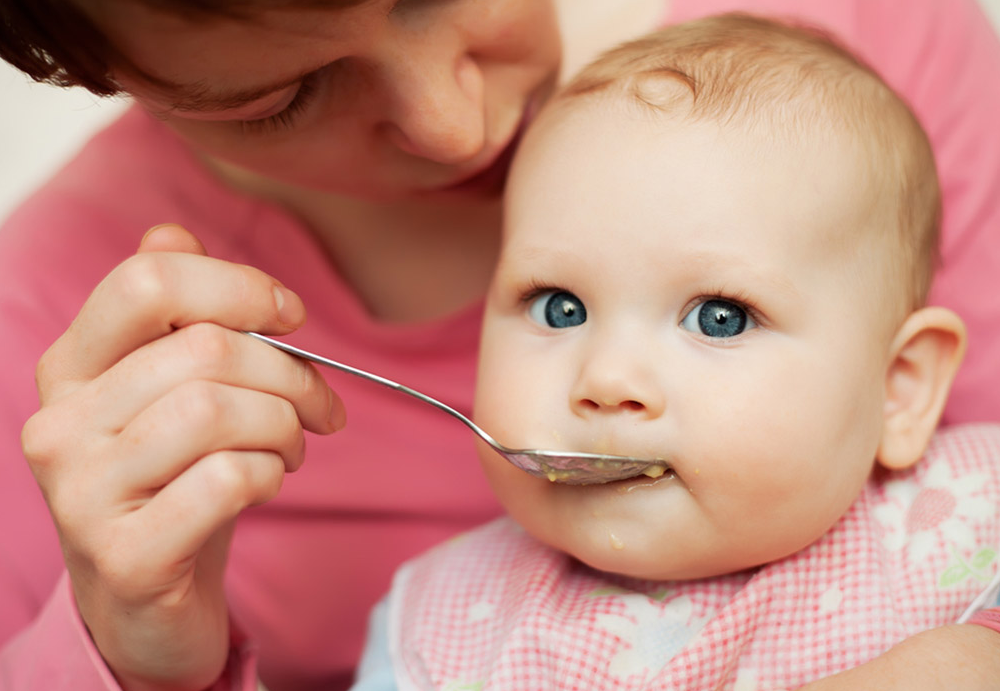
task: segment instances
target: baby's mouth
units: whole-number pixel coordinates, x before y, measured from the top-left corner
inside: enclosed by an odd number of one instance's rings
[[[576,467],[570,468],[547,464],[544,460],[540,461],[536,475],[543,476],[553,483],[580,485],[611,484],[633,481],[638,478],[649,478],[655,480],[665,477],[676,475],[672,467],[662,460],[636,461],[627,457],[621,457],[626,463],[621,470],[608,471],[609,466],[599,463],[592,469]]]
[[[501,454],[517,467],[537,477],[545,478],[554,483],[579,485],[594,484],[607,484],[642,476],[655,479],[673,472],[672,466],[665,457],[640,452],[636,455],[623,455],[623,451],[636,448],[635,444],[627,444],[611,435],[592,437],[582,445],[566,443],[557,432],[553,432],[555,448],[534,447],[517,450],[508,447],[501,450]]]
[[[629,477],[614,481],[614,484],[621,486],[621,491],[629,491],[637,486],[651,486],[662,481],[675,480],[680,479],[672,466],[664,465],[651,466],[638,474]]]
[[[673,469],[669,466],[665,465],[652,465],[643,470],[641,474],[654,479],[658,478],[668,473],[673,473]]]

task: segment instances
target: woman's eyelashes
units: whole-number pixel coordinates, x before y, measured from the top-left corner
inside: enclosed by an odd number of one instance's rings
[[[703,299],[691,309],[680,322],[683,329],[714,339],[726,339],[735,337],[758,326],[746,307],[734,301],[718,297]]]
[[[587,312],[584,303],[575,295],[565,290],[552,289],[538,291],[527,299],[529,317],[537,323],[556,329],[562,329],[581,325],[587,320]]]
[[[317,94],[319,73],[315,72],[307,76],[300,84],[292,100],[280,111],[266,117],[255,119],[237,121],[245,134],[266,134],[293,128],[298,118],[311,104]]]

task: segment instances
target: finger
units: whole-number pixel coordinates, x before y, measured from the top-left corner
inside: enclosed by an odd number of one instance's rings
[[[193,562],[213,540],[226,540],[234,518],[245,508],[268,501],[278,494],[284,477],[283,461],[276,454],[265,451],[220,451],[201,458],[140,508],[132,512],[114,535],[115,550],[101,550],[109,564],[102,572],[118,575],[113,578],[121,597],[148,597],[150,587],[163,588],[165,579],[180,577],[193,566]],[[199,562],[199,568],[206,566],[216,571],[225,554],[224,550],[214,556],[208,555],[209,563]]]
[[[201,323],[178,330],[131,353],[88,386],[86,407],[93,411],[93,426],[116,434],[142,411],[186,381],[201,380],[261,391],[283,398],[292,404],[304,428],[325,435],[343,427],[343,404],[316,369],[303,360],[290,357],[243,334],[211,324]]]
[[[145,252],[132,257],[121,264],[99,284],[69,328],[43,357],[37,374],[40,388],[46,390],[64,380],[71,383],[90,380],[134,350],[181,327],[199,322],[212,322],[232,329],[284,334],[294,330],[304,321],[305,311],[300,299],[274,279],[256,269],[203,256],[173,252]]]
[[[148,559],[153,563],[169,565],[174,561],[196,554],[213,535],[246,508],[272,500],[279,492],[285,473],[283,460],[276,454],[265,451],[220,451],[201,458],[165,487],[134,515],[140,524],[134,527],[136,535],[157,535],[155,543],[147,548]]]
[[[108,470],[109,491],[120,490],[124,496],[134,492],[137,498],[148,496],[148,492],[167,485],[199,458],[220,450],[264,450],[278,454],[286,470],[292,472],[300,467],[304,454],[304,434],[293,407],[284,399],[257,391],[208,382],[200,381],[185,383],[141,413],[119,436],[114,455],[121,459]]]
[[[191,233],[180,225],[168,223],[155,226],[147,231],[140,243],[137,252],[162,251],[169,251],[205,255],[207,256],[207,252],[201,242]]]

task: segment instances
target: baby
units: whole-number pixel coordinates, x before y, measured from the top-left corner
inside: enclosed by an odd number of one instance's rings
[[[484,316],[476,420],[508,446],[606,452],[667,460],[669,472],[598,485],[569,485],[529,476],[483,447],[483,467],[510,516],[441,546],[401,569],[388,602],[388,649],[399,688],[780,689],[795,687],[869,661],[911,634],[955,621],[997,572],[1000,430],[991,425],[934,432],[965,345],[964,326],[952,311],[924,305],[934,266],[940,195],[930,146],[911,112],[876,75],[823,36],[760,19],[731,15],[676,26],[611,52],[578,76],[538,117],[519,152],[508,188],[504,243]]]

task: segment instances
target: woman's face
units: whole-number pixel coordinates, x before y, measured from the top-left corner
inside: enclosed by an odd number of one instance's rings
[[[137,99],[203,153],[274,180],[319,190],[377,200],[494,196],[500,192],[511,150],[526,120],[555,87],[562,48],[552,0],[369,0],[353,7],[325,9],[291,7],[267,11],[246,20],[218,17],[180,18],[123,0],[83,0],[86,12],[140,70],[179,86],[166,94],[125,73],[115,75]]]

